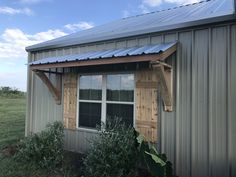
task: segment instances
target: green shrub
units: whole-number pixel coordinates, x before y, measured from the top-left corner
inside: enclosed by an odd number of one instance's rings
[[[145,168],[155,177],[172,177],[172,165],[170,161],[168,161],[166,156],[167,155],[158,153],[154,145],[148,142],[144,141],[144,137],[142,135],[138,135],[137,140],[138,144],[139,144],[138,148],[139,156],[139,160],[140,164],[139,165],[143,167],[141,168]]]
[[[132,127],[128,127],[118,119],[115,121],[108,121],[106,127],[102,127],[97,138],[94,139],[91,144],[91,149],[84,160],[84,171],[86,177],[127,177],[132,175],[136,166],[137,148],[134,129]]]
[[[39,165],[40,167],[45,168],[52,168],[58,165],[62,162],[63,158],[63,138],[64,134],[63,129],[64,131],[63,124],[60,122],[55,122],[55,123],[48,125],[45,131],[40,132],[42,133],[32,135],[32,136],[25,138],[21,144],[19,150],[18,156],[17,156],[20,160],[33,162]]]

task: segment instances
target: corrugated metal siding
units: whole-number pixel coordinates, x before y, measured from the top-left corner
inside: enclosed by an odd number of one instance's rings
[[[179,46],[175,68],[176,70],[176,111],[172,113],[162,112],[161,119],[161,148],[176,165],[175,167],[177,175],[184,177],[234,177],[236,174],[236,168],[235,164],[236,158],[236,154],[234,150],[236,146],[236,132],[235,130],[236,122],[235,118],[236,112],[233,108],[236,104],[236,51],[236,25],[227,26],[191,31],[182,33],[178,33]]]
[[[28,100],[31,100],[31,112],[29,112],[29,116],[34,118],[29,121],[30,127],[28,131],[30,131],[27,133],[34,132],[38,132],[44,129],[48,123],[50,123],[56,121],[62,121],[63,119],[63,109],[62,105],[58,105],[56,104],[54,99],[48,89],[42,81],[34,74],[32,74],[30,78],[32,83],[31,84],[31,93],[32,97],[29,96]],[[53,83],[55,84],[57,79],[55,75],[53,74],[47,74],[52,82]],[[36,54],[32,55],[32,59],[30,60],[33,60],[39,56],[46,56],[47,53],[39,53],[41,54]]]
[[[192,56],[193,56],[192,61],[192,115],[191,113],[192,123],[191,125],[192,129],[192,136],[191,140],[192,148],[191,152],[192,158],[192,172],[192,176],[195,177],[199,176],[206,177],[208,176],[208,149],[209,143],[208,132],[208,126],[209,124],[207,119],[209,111],[207,106],[208,102],[208,97],[209,93],[208,90],[208,86],[209,78],[207,77],[209,64],[208,65],[209,47],[209,30],[205,28],[204,30],[196,31],[194,37],[193,48],[194,48]]]
[[[229,161],[230,173],[231,177],[232,177],[236,176],[236,141],[236,127],[235,129],[236,124],[236,120],[235,115],[236,117],[236,111],[235,107],[236,103],[236,85],[235,81],[236,73],[236,49],[235,51],[236,45],[236,25],[235,25],[231,27],[231,34],[230,39],[231,37],[230,46],[230,59],[228,62],[228,77],[229,81],[228,86],[229,91],[228,92],[228,126],[228,142],[229,148],[228,146],[229,151],[228,156]]]
[[[236,177],[236,118],[235,120],[236,111],[235,107],[236,103],[236,26],[234,22],[234,25],[227,25],[216,27],[208,27],[186,31],[179,31],[175,33],[167,34],[160,34],[141,36],[142,39],[134,38],[121,41],[114,41],[111,45],[115,48],[131,46],[149,43],[154,44],[162,42],[171,42],[179,39],[178,51],[176,60],[168,59],[168,62],[173,65],[175,75],[174,76],[175,103],[174,112],[161,112],[161,138],[160,147],[161,151],[167,153],[168,158],[175,164],[174,167],[178,176],[183,177]],[[53,99],[39,79],[33,77],[32,92],[34,99],[33,103],[34,131],[39,131],[43,129],[47,121],[62,120],[62,107],[55,104]],[[89,145],[86,140],[95,135],[93,132],[86,132],[66,130],[66,148],[69,150],[83,151],[87,149]],[[109,48],[109,43],[101,43],[89,47],[81,46],[65,49],[58,49],[52,52],[44,52],[36,55],[37,59],[48,56],[54,56],[68,53],[70,54],[98,50],[104,50]]]
[[[48,89],[42,82],[38,77],[35,77],[34,86],[34,94],[35,96],[33,102],[33,111],[32,116],[36,119],[33,119],[32,126],[32,131],[34,132],[38,132],[44,129],[47,124],[59,120],[57,121],[62,121],[63,119],[62,105],[58,105],[56,104],[54,99],[50,93],[49,94]],[[51,80],[53,76],[50,76]]]
[[[220,177],[228,176],[227,173],[228,173],[227,164],[221,162],[227,162],[227,155],[228,151],[227,146],[228,146],[227,135],[227,123],[228,119],[227,112],[227,81],[227,61],[228,57],[227,48],[227,27],[223,27],[217,28],[212,29],[211,40],[212,45],[210,50],[211,54],[209,60],[209,105],[205,105],[209,107],[209,125],[210,123],[209,130],[209,149],[210,171],[211,176],[222,176]]]
[[[75,130],[65,129],[65,143],[64,145],[65,149],[69,150],[70,151],[75,152],[75,151],[84,153],[85,152],[89,149],[91,141],[92,140],[95,138],[96,138],[97,134],[95,131],[89,131],[79,130]]]

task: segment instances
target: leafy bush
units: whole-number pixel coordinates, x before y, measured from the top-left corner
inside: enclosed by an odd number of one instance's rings
[[[45,131],[40,132],[42,133],[32,135],[32,136],[26,138],[21,144],[19,149],[18,158],[24,161],[30,161],[35,163],[39,165],[40,167],[45,168],[51,168],[56,166],[62,162],[63,158],[63,135],[64,137],[63,128],[64,130],[63,125],[61,122],[55,122],[55,123],[48,125]]]
[[[126,177],[131,176],[136,166],[137,148],[136,149],[137,144],[135,136],[135,132],[132,127],[128,127],[123,123],[122,123],[120,119],[115,119],[115,121],[108,121],[106,127],[103,126],[100,130],[98,137],[93,140],[91,144],[91,149],[88,153],[86,158],[84,160],[84,169],[86,177]]]
[[[138,135],[137,140],[139,145],[138,147],[140,160],[141,164],[139,165],[145,168],[155,177],[172,177],[172,165],[170,161],[167,161],[167,158],[165,154],[159,154],[156,149],[151,143],[144,141],[144,137],[142,135]]]

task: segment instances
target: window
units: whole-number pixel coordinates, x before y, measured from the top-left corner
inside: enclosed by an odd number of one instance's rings
[[[80,76],[79,83],[79,127],[92,128],[96,128],[96,124],[101,124],[101,114],[102,94],[102,77],[101,75],[98,75],[94,76]]]
[[[133,125],[134,109],[134,74],[114,74],[112,75],[102,75],[80,76],[79,79],[79,97],[78,122],[78,126],[84,128],[92,128],[92,129],[96,128],[96,125],[100,125],[102,121],[105,122],[108,118],[113,119],[117,117],[121,118],[123,121],[129,125]]]
[[[106,88],[107,93],[106,104],[107,102],[106,109],[107,117],[113,119],[116,117],[122,118],[128,125],[133,125],[133,112],[134,92],[134,76],[131,74],[123,74],[119,75],[107,75],[107,90]]]

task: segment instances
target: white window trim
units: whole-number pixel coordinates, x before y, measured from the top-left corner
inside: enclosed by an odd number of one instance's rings
[[[136,121],[135,123],[136,103],[136,89],[135,85],[136,81],[136,76],[134,72],[123,72],[119,73],[107,73],[99,74],[101,73],[87,74],[80,74],[78,75],[77,86],[77,102],[76,121],[76,127],[78,130],[91,132],[95,132],[99,131],[93,128],[81,127],[79,127],[79,102],[96,103],[101,103],[101,122],[106,122],[106,107],[107,103],[116,104],[120,104],[133,105],[133,126],[135,129]],[[116,75],[129,74],[133,74],[134,78],[134,92],[133,99],[134,98],[133,102],[129,102],[111,101],[107,101],[106,98],[106,93],[107,85],[106,83],[107,79],[107,75]],[[102,100],[80,100],[79,97],[80,96],[79,93],[80,87],[79,82],[80,80],[80,76],[92,76],[94,75],[102,75]]]

